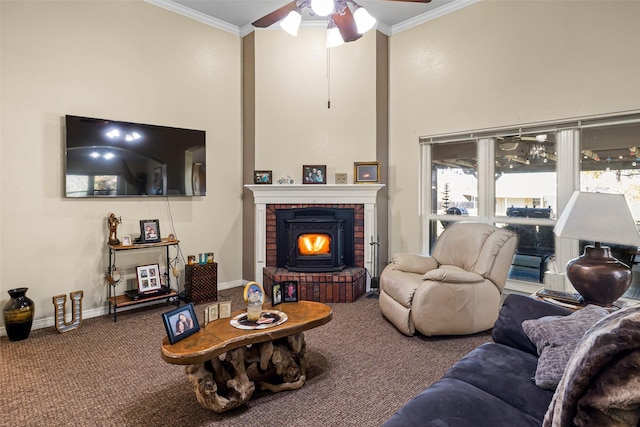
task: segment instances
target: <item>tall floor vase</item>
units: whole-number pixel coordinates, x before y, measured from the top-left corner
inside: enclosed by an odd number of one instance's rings
[[[27,287],[10,289],[8,292],[11,298],[4,307],[3,312],[5,326],[8,338],[12,341],[18,341],[26,339],[29,335],[31,330],[35,311],[35,306],[33,301],[25,295],[28,289]]]

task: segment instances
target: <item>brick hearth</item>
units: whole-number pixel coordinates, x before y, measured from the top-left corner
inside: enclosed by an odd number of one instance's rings
[[[286,268],[266,267],[264,269],[263,286],[267,295],[271,296],[271,287],[275,282],[290,281],[294,280],[298,282],[298,299],[328,303],[354,302],[365,293],[366,285],[366,269],[358,267],[347,268],[341,272],[337,273],[319,273],[289,272]]]

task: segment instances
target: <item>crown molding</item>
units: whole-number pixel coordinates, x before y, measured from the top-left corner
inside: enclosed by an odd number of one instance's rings
[[[219,29],[239,36],[241,35],[240,30],[237,26],[233,25],[218,19],[198,12],[174,2],[166,0],[143,0],[146,2],[192,19]]]
[[[412,28],[427,22],[451,13],[481,1],[482,0],[455,0],[453,2],[407,20],[392,26],[388,35],[392,35]]]
[[[219,29],[239,36],[244,37],[257,29],[250,24],[239,27],[196,11],[169,0],[143,0],[146,2]],[[388,36],[407,30],[432,20],[456,11],[473,4],[482,0],[455,0],[453,2],[430,11],[392,26],[379,22],[376,25],[375,29]],[[307,29],[326,29],[327,25],[326,21],[302,21],[300,28]],[[262,30],[280,30],[280,26],[273,26]]]

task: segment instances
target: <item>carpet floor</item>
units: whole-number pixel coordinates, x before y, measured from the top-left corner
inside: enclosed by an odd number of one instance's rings
[[[473,348],[491,340],[490,331],[468,336],[427,338],[422,336],[407,337],[399,333],[380,313],[377,299],[363,297],[353,303],[330,304],[334,318],[328,324],[305,332],[309,364],[307,383],[300,389],[276,394],[257,390],[249,403],[221,415],[202,408],[198,403],[182,366],[167,364],[160,358],[160,345],[165,333],[161,314],[172,309],[168,304],[122,313],[115,324],[109,316],[85,319],[77,330],[60,334],[52,327],[32,331],[28,339],[12,343],[5,337],[0,338],[0,363],[2,423],[6,425],[105,426],[258,426],[281,425],[312,426],[378,426],[415,395],[442,376],[447,369]],[[219,300],[232,300],[232,310],[242,309],[241,287],[219,291]],[[206,303],[195,305],[201,323]]]

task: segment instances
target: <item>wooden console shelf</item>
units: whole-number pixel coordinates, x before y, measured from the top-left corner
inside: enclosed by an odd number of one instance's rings
[[[172,298],[178,296],[177,292],[172,290],[171,292],[165,294],[149,297],[141,298],[137,300],[132,300],[129,296],[125,295],[120,295],[108,298],[111,305],[119,308],[128,306],[137,305],[146,302]]]
[[[142,297],[138,299],[131,299],[127,294],[115,295],[116,292],[115,287],[110,285],[108,294],[109,314],[113,314],[113,321],[117,321],[117,309],[155,301],[160,301],[164,300],[169,301],[173,299],[178,300],[178,292],[172,289],[164,293],[152,296]],[[163,239],[159,242],[153,243],[147,243],[127,245],[107,245],[109,249],[109,262],[108,273],[111,274],[112,267],[115,266],[116,254],[120,251],[128,251],[142,249],[149,249],[166,248],[166,267],[168,272],[170,268],[169,246],[178,246],[180,240],[173,240]],[[169,274],[168,279],[167,287],[171,289],[171,280]]]

